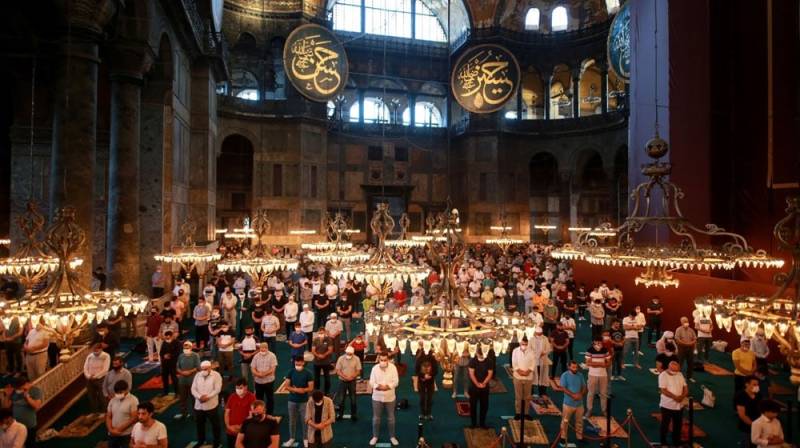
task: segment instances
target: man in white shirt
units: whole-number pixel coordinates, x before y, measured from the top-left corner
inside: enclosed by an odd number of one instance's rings
[[[268,414],[272,416],[274,409],[274,389],[275,373],[278,363],[275,354],[270,351],[267,343],[263,342],[259,344],[259,349],[252,359],[250,365],[255,386],[255,391],[256,399],[265,401],[267,408]]]
[[[237,309],[238,299],[237,295],[228,291],[222,294],[223,319],[229,323],[231,329],[235,332],[237,328]]]
[[[291,293],[288,297],[288,300],[284,308],[283,312],[285,324],[286,337],[287,341],[294,329],[295,322],[297,322],[299,313],[299,307],[295,299],[295,295]]]
[[[150,401],[141,403],[137,407],[137,414],[138,422],[135,424],[131,433],[131,448],[168,448],[168,439],[166,426],[153,418],[154,410],[154,406]]]
[[[89,399],[89,409],[90,413],[104,413],[106,406],[105,397],[103,391],[103,385],[105,377],[109,371],[111,360],[109,354],[103,351],[102,344],[97,343],[92,346],[92,353],[87,356],[84,363],[84,375],[87,381],[87,395]]]
[[[0,409],[0,447],[7,448],[24,448],[28,432],[26,426],[14,419],[11,409],[8,409]]]
[[[575,359],[573,349],[575,336],[576,326],[576,321],[571,315],[565,314],[561,317],[560,322],[567,333],[569,338],[568,352],[570,361]]]
[[[301,331],[306,334],[307,347],[307,351],[310,351],[313,338],[312,339],[315,320],[315,314],[310,308],[309,304],[303,304],[303,310],[299,316],[299,320],[301,327]]]
[[[523,408],[523,401],[527,403],[531,395],[531,390],[533,383],[533,377],[536,366],[536,359],[533,349],[529,348],[527,336],[523,336],[519,346],[513,350],[511,364],[513,372],[512,379],[515,397],[515,419],[520,421],[523,410],[527,410],[527,406]],[[526,414],[526,418],[531,417]]]
[[[33,381],[44,374],[47,369],[47,361],[48,363],[47,351],[50,341],[48,332],[44,328],[42,323],[38,322],[36,326],[27,333],[23,347],[23,351],[25,354],[25,366],[30,380]]]
[[[634,364],[637,369],[641,368],[639,361],[639,334],[641,327],[637,319],[635,310],[631,310],[628,316],[624,318],[622,323],[624,331],[623,360],[627,359],[629,352],[633,352]]]
[[[325,287],[325,294],[330,302],[333,303],[337,298],[339,291],[338,285],[336,283],[335,278],[331,277],[328,284]]]
[[[187,282],[185,282],[182,278],[178,278],[175,283],[173,290],[173,296],[179,296],[179,293],[182,289],[186,297],[190,297],[191,291],[191,285]]]
[[[680,364],[675,361],[670,362],[667,370],[659,374],[658,382],[658,386],[661,393],[660,398],[661,421],[660,424],[660,438],[661,446],[667,446],[666,439],[670,423],[672,423],[672,446],[681,446],[682,410],[682,402],[688,395],[688,389],[687,384],[681,372]]]
[[[395,433],[395,405],[396,397],[395,390],[399,384],[399,379],[397,370],[394,364],[389,362],[387,353],[383,352],[378,355],[378,365],[372,368],[370,376],[369,383],[373,390],[372,397],[373,418],[372,419],[372,437],[369,442],[369,446],[375,446],[378,440],[381,418],[381,414],[385,411],[387,418],[387,424],[392,446],[399,446],[399,442]]]
[[[333,342],[334,357],[340,353],[341,339],[340,341],[341,335],[344,329],[343,324],[339,319],[337,313],[331,313],[328,320],[325,324],[325,328],[329,336]]]
[[[761,411],[762,415],[754,421],[751,426],[751,442],[759,448],[777,448],[785,446],[784,436],[778,416],[780,408],[777,402],[769,400],[765,400],[761,405]]]
[[[712,344],[712,340],[713,322],[710,316],[705,316],[701,311],[694,316],[694,324],[697,335],[697,342],[696,346],[698,359],[705,362],[709,362],[710,352]]]
[[[105,421],[108,432],[108,448],[128,448],[130,445],[131,434],[133,426],[138,421],[137,408],[139,401],[135,396],[129,393],[129,385],[123,380],[119,380],[114,384],[113,389],[114,393],[108,404]]]
[[[191,388],[191,392],[195,400],[196,425],[198,442],[195,446],[201,446],[205,444],[205,424],[207,419],[209,419],[212,427],[213,447],[219,447],[221,442],[220,435],[221,426],[218,413],[219,397],[222,387],[222,378],[220,374],[212,370],[210,361],[206,360],[200,363],[201,371],[195,375]]]

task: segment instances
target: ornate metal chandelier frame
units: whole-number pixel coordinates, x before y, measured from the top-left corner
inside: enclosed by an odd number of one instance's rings
[[[328,215],[326,222],[327,226],[328,242],[302,244],[301,248],[312,250],[307,256],[312,261],[328,264],[332,266],[337,267],[347,264],[367,261],[371,256],[364,252],[352,249],[353,244],[347,241],[347,235],[348,225],[344,217],[341,213],[337,212],[332,220]]]
[[[500,231],[500,236],[497,238],[487,238],[485,243],[497,245],[501,249],[503,253],[506,253],[510,247],[516,244],[522,244],[524,241],[520,239],[512,238],[508,237],[508,232],[512,228],[508,225],[506,213],[502,212],[499,219],[500,225],[497,227],[493,227],[492,230],[496,229]]]
[[[197,246],[193,240],[193,236],[197,228],[196,224],[188,214],[181,226],[181,232],[183,236],[183,240],[181,246],[171,251],[153,256],[155,260],[161,262],[170,264],[173,276],[178,277],[183,269],[188,280],[191,276],[192,271],[196,271],[201,278],[211,265],[222,258],[222,254],[216,253],[208,252]]]

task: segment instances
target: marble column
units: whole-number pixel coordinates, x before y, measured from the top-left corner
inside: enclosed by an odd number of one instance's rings
[[[601,113],[606,114],[608,111],[608,68],[605,66],[601,66],[600,96],[601,100]]]
[[[79,271],[81,282],[87,286],[90,282],[93,265],[94,206],[98,76],[99,56],[98,44],[102,35],[103,28],[113,14],[115,3],[110,0],[72,0],[65,19],[70,23],[70,36],[61,36],[56,57],[56,73],[53,91],[53,109],[52,150],[49,191],[49,217],[53,218],[57,209],[70,205],[76,208],[76,223],[86,232],[86,242],[75,255],[84,259],[84,267]]]
[[[145,44],[123,44],[112,49],[112,58],[110,75],[111,83],[111,113],[108,186],[107,241],[107,259],[106,264],[112,285],[117,288],[136,289],[140,283],[140,236],[139,215],[140,129],[141,93],[143,76],[153,61]]]
[[[580,106],[581,102],[580,93],[580,70],[574,70],[572,73],[572,96],[573,118],[578,118],[580,115]]]

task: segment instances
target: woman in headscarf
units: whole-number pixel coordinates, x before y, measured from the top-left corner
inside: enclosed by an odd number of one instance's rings
[[[664,331],[660,339],[656,343],[656,348],[657,354],[665,353],[666,349],[666,345],[667,341],[674,342],[674,333],[671,331]]]

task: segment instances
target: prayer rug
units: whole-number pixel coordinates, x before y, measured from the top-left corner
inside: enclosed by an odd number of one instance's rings
[[[141,390],[156,390],[163,389],[162,379],[160,375],[156,375],[151,378],[140,385],[138,389]]]
[[[468,448],[488,448],[493,446],[497,441],[498,437],[493,428],[464,428],[464,435],[467,447]]]
[[[284,380],[280,385],[274,392],[274,394],[289,394],[289,392],[287,388],[289,382],[288,380]]]
[[[793,395],[796,391],[780,384],[773,383],[769,387],[769,393],[773,395]]]
[[[368,380],[359,380],[356,384],[356,394],[359,395],[371,395],[372,393],[373,392]]]
[[[705,408],[698,400],[694,400],[693,403],[693,409],[697,411],[698,410],[704,410]],[[688,409],[689,404],[689,400],[688,397],[683,400],[681,404],[684,409]]]
[[[167,395],[161,395],[157,396],[150,400],[153,405],[155,409],[155,413],[158,414],[162,413],[173,404],[179,401],[179,397],[173,394],[169,394]]]
[[[717,365],[709,362],[704,364],[704,369],[706,372],[716,376],[733,376],[734,374],[733,372]]]
[[[88,436],[105,421],[105,414],[100,413],[98,414],[88,414],[80,416],[63,428],[58,433],[58,437],[63,438],[79,438]]]
[[[653,368],[650,368],[649,371],[654,375],[658,376],[660,373],[657,369]]]
[[[536,414],[541,415],[547,415],[560,416],[561,412],[559,409],[552,401],[549,397],[536,397],[531,399],[530,404]]]
[[[593,416],[588,419],[594,427],[598,429],[599,437],[604,438],[606,437],[606,428],[607,422],[606,417],[600,416]],[[628,434],[622,426],[612,417],[611,420],[611,436],[614,438],[628,438]]]
[[[682,440],[688,440],[688,432],[689,424],[688,420],[685,416],[682,420],[682,425],[681,436]],[[693,427],[694,438],[703,438],[707,436],[707,435],[696,423]],[[661,420],[661,412],[654,412],[650,415],[660,422]],[[669,427],[671,432],[672,423],[670,423]]]
[[[455,405],[457,414],[462,417],[469,417],[471,409],[470,403],[467,401],[454,401]]]
[[[131,374],[142,374],[147,373],[160,366],[159,362],[144,362],[130,369]]]
[[[525,437],[524,438],[524,444],[528,445],[532,444],[541,445],[549,445],[549,439],[545,432],[541,422],[537,420],[532,421],[525,421],[524,426]],[[520,439],[520,421],[509,418],[508,422],[510,429],[511,438],[514,443],[519,443]]]
[[[377,362],[377,354],[375,353],[368,353],[364,355],[364,358],[363,363],[370,364],[376,364]]]
[[[503,366],[507,374],[510,379],[513,379],[513,371],[510,365],[508,364],[504,364]]]
[[[505,385],[504,385],[502,381],[496,379],[492,379],[491,381],[490,379],[490,393],[497,394],[502,393],[506,393],[507,389]]]
[[[551,384],[556,386],[560,388],[561,387],[560,382],[560,377],[557,376],[551,380]]]

